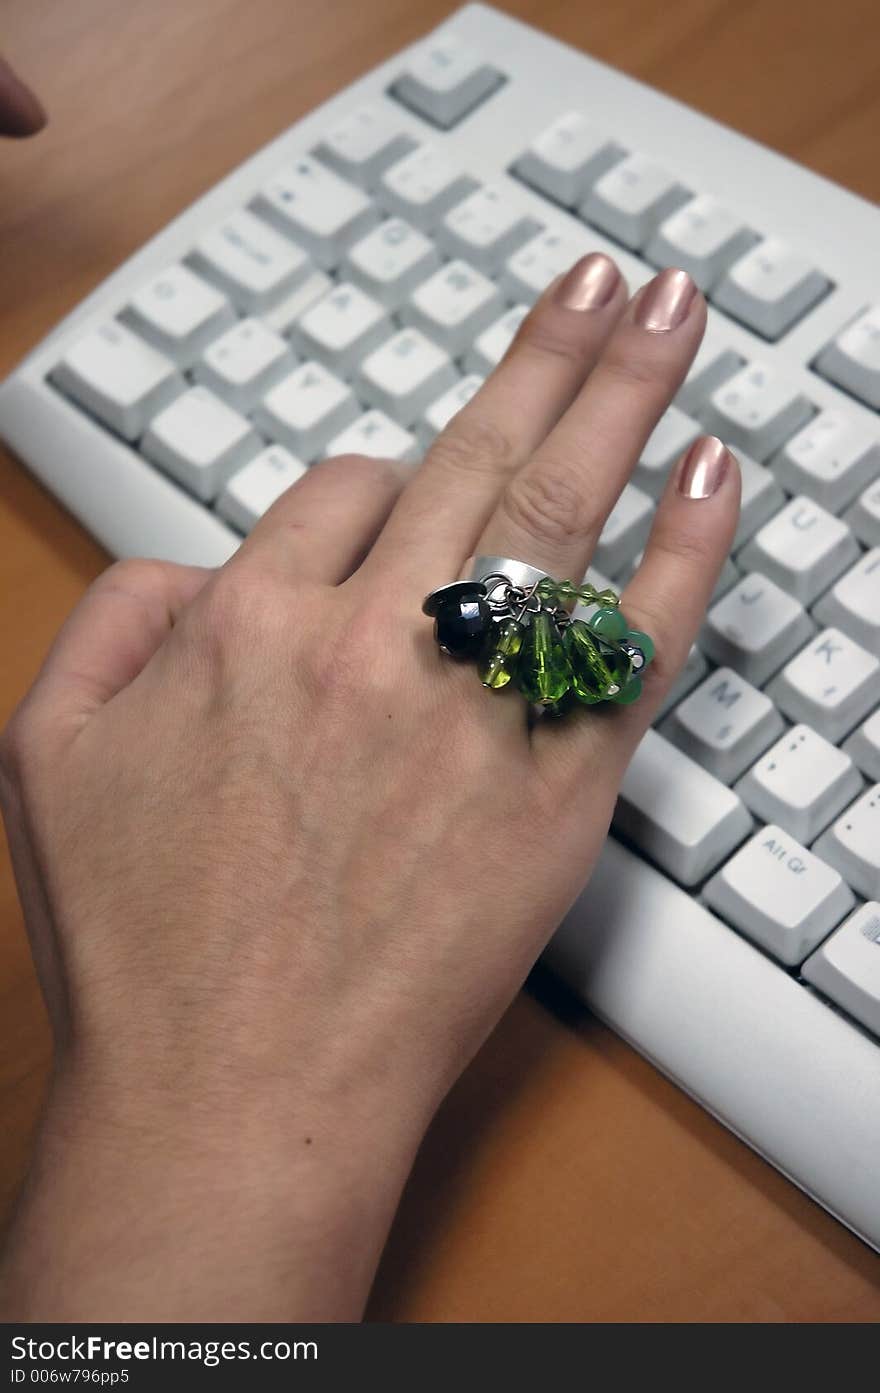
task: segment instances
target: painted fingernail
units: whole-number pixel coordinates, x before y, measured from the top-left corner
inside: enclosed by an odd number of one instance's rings
[[[697,293],[697,286],[686,272],[675,268],[668,268],[660,273],[645,286],[635,305],[635,320],[643,328],[651,332],[664,332],[677,328],[685,319]]]
[[[567,273],[553,292],[553,299],[564,308],[580,311],[602,308],[609,303],[620,281],[620,274],[614,262],[602,253],[590,253],[578,261]]]
[[[679,494],[690,499],[705,499],[713,495],[719,488],[727,472],[730,462],[730,454],[721,440],[712,436],[700,437],[691,445],[680,464],[676,485]]]

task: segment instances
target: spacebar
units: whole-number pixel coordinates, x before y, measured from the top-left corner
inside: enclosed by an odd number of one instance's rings
[[[880,1150],[880,1047],[726,926],[688,894],[610,837],[593,877],[547,949],[545,959],[590,1008],[721,1121],[874,1247],[880,1249],[880,1194],[875,1167]]]

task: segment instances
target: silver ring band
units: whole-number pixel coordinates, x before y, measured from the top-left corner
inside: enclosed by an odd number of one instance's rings
[[[481,556],[468,559],[463,569],[462,579],[479,580],[488,575],[497,574],[507,576],[513,585],[525,589],[529,589],[542,579],[548,576],[547,572],[523,562],[511,558],[499,556]]]

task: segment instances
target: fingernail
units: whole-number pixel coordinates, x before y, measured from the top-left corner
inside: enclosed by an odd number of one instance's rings
[[[690,499],[704,499],[713,495],[719,488],[727,472],[730,462],[730,454],[721,440],[712,436],[703,436],[694,441],[681,461],[676,486],[680,495]]]
[[[602,253],[590,253],[576,262],[564,277],[553,293],[554,300],[565,308],[580,311],[602,308],[609,303],[620,281],[620,274],[614,262]]]
[[[651,332],[664,332],[677,328],[686,318],[697,292],[696,284],[686,272],[673,268],[668,268],[660,273],[645,286],[635,305],[635,320],[643,328]]]

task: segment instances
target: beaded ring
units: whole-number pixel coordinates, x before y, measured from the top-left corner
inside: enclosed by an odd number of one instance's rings
[[[477,580],[455,582],[430,592],[423,604],[423,612],[434,619],[434,636],[443,653],[458,659],[478,659],[478,673],[484,686],[496,692],[513,683],[531,704],[557,715],[576,704],[593,705],[607,701],[626,706],[636,700],[642,691],[641,674],[654,656],[654,644],[647,634],[630,628],[619,608],[619,598],[614,591],[543,576],[530,586],[516,585],[505,573],[493,572]],[[576,604],[595,607],[586,619],[572,617],[571,610]]]

